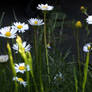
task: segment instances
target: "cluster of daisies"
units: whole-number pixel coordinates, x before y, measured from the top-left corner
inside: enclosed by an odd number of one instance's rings
[[[15,22],[11,25],[13,26],[7,26],[0,29],[0,36],[6,38],[12,39],[17,38],[15,37],[19,34],[17,33],[23,33],[27,30],[29,29],[29,25],[25,23],[17,22]],[[15,64],[15,67],[16,73],[24,73],[26,71],[30,71],[30,69],[29,65],[25,65],[25,63],[18,63],[20,64]],[[39,26],[44,25],[43,19],[32,18],[28,20],[28,23],[32,26]],[[49,4],[38,4],[37,9],[40,10],[45,11],[49,11],[53,10],[54,7],[52,6],[47,5]],[[27,82],[23,80],[23,78],[18,77],[14,77],[13,80],[15,80],[21,84],[25,87],[27,84]],[[31,47],[31,46],[29,43],[28,46],[26,41],[25,40],[22,44],[25,52],[26,52],[30,51]],[[18,53],[19,48],[17,43],[13,44],[13,47],[12,47],[15,51],[15,53]]]
[[[29,65],[25,65],[25,63],[18,63],[20,64],[15,64],[15,67],[16,73],[20,73],[24,74],[25,71],[30,71],[30,66]],[[13,77],[13,80],[15,80],[21,84],[25,87],[27,84],[26,80],[25,82],[23,78],[19,77]]]

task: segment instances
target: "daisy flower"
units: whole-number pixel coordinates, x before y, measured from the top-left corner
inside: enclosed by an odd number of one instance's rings
[[[26,52],[30,51],[31,47],[31,45],[30,44],[26,45],[26,41],[25,40],[22,44],[25,52]],[[12,45],[14,46],[12,48],[17,51],[15,52],[18,53],[19,47],[17,43]]]
[[[92,15],[90,16],[88,16],[88,18],[86,20],[88,24],[92,24]]]
[[[49,11],[53,10],[54,7],[52,6],[47,5],[49,4],[38,4],[38,5],[37,9],[40,10],[45,11]]]
[[[88,43],[83,46],[83,51],[86,52],[90,52],[92,50],[91,43]]]
[[[15,38],[16,36],[17,29],[16,31],[15,29],[10,27],[11,26],[6,26],[8,27],[1,28],[0,31],[0,36],[2,37],[11,38]]]
[[[24,33],[26,29],[27,31],[29,28],[28,24],[17,22],[16,22],[14,23],[13,24],[12,28],[14,28],[20,32]]]
[[[21,84],[22,84],[25,88],[27,84],[27,82],[23,80],[23,78],[18,77],[20,78],[17,77],[13,77],[13,80],[15,80]]]
[[[44,24],[43,20],[42,19],[32,18],[28,20],[29,24],[33,26],[39,26]]]
[[[27,70],[28,71],[30,71],[30,66],[28,65],[25,66],[25,63],[18,63],[20,64],[15,64],[15,67],[16,73],[21,72],[19,73],[23,73]]]

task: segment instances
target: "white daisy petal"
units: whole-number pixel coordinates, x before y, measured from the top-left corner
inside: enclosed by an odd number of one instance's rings
[[[27,83],[27,82],[22,79],[24,78],[14,77],[13,76],[13,80],[15,80],[21,84],[25,87],[26,87]]]
[[[30,51],[31,45],[30,44],[26,45],[27,42],[25,40],[22,44],[25,51],[26,52]],[[19,48],[18,45],[19,44],[13,44],[13,47],[12,47],[14,50],[18,52],[19,49],[17,48]]]
[[[23,73],[27,70],[28,71],[30,71],[30,69],[29,65],[26,65],[25,67],[25,63],[18,63],[20,64],[15,64],[15,67],[16,73],[21,72],[19,73]]]
[[[43,20],[42,19],[32,18],[28,20],[29,24],[33,26],[39,26],[44,24]]]
[[[28,24],[17,22],[16,22],[12,24],[14,25],[12,27],[17,30],[19,31],[17,32],[21,32],[24,33],[26,29],[27,31],[29,28]]]
[[[26,45],[26,41],[23,42],[23,46],[25,49]]]
[[[53,10],[54,7],[52,6],[47,5],[49,4],[38,4],[37,9],[40,10],[45,11],[49,11]]]
[[[12,38],[16,38],[16,32],[18,31],[9,26],[6,27],[0,29],[0,31],[1,34],[0,35],[1,37]]]
[[[92,50],[91,43],[88,43],[83,46],[83,51],[86,52],[90,52]]]
[[[86,20],[88,24],[92,24],[92,15],[91,15],[87,17]]]

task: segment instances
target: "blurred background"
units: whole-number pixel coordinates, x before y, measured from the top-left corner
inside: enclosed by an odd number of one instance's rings
[[[12,17],[14,14],[13,15],[14,11],[17,17],[18,15],[19,19],[21,19],[21,15],[24,19],[25,20],[26,18],[35,17],[39,14],[39,12],[36,8],[38,4],[45,3],[43,4],[48,3],[50,5],[52,5],[56,7],[54,8],[58,10],[57,11],[63,12],[66,13],[67,16],[69,16],[69,18],[81,18],[81,15],[80,6],[82,6],[82,5],[88,8],[88,13],[91,14],[92,12],[91,10],[92,6],[91,8],[92,2],[92,0],[83,0],[85,1],[81,0],[6,0],[8,1],[4,0],[1,0],[0,5],[0,13],[5,12],[5,16],[11,16],[8,18],[12,18]]]

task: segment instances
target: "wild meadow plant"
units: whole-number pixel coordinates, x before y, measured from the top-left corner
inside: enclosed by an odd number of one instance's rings
[[[78,62],[80,74],[81,75],[81,70],[80,57],[80,49],[79,46],[80,48],[79,41],[80,43],[79,36],[79,31],[81,27],[82,29],[82,25],[81,21],[77,21],[75,24],[76,30],[76,40],[77,52]],[[81,77],[82,76],[80,76],[80,77]]]
[[[46,35],[46,29],[47,31],[46,26],[46,16],[47,12],[53,10],[54,7],[53,6],[49,6],[48,4],[43,5],[45,4],[39,4],[37,8],[38,10],[42,10],[42,11],[44,15],[44,39],[45,51],[46,58],[47,68],[48,75],[49,85],[51,80],[50,79],[50,70],[49,65],[48,54],[47,46],[47,42],[46,38],[47,40]]]
[[[5,79],[6,84],[8,82],[7,86],[4,82],[3,86],[4,84],[6,87],[11,86],[11,88],[7,91],[7,87],[3,92],[13,92],[11,91],[17,92],[32,92],[30,91],[39,92],[72,92],[70,91],[77,92],[86,92],[86,90],[90,88],[88,85],[89,69],[89,64],[92,47],[92,43],[90,42],[84,45],[83,48],[84,54],[86,54],[86,58],[85,63],[81,61],[82,56],[80,52],[81,52],[79,34],[80,29],[82,29],[83,25],[81,21],[77,21],[74,25],[73,27],[76,27],[76,32],[75,30],[74,36],[76,37],[77,57],[77,61],[75,55],[74,58],[71,52],[72,52],[72,48],[66,49],[66,53],[60,51],[60,49],[56,46],[61,43],[62,43],[62,36],[65,35],[63,31],[64,31],[65,21],[66,16],[64,15],[62,18],[62,23],[59,23],[61,29],[58,33],[58,39],[55,41],[55,36],[54,32],[57,25],[58,26],[57,22],[59,14],[55,12],[54,20],[53,24],[51,18],[50,19],[48,17],[47,19],[49,11],[53,10],[54,7],[47,4],[38,4],[37,9],[42,11],[43,17],[45,19],[31,18],[28,21],[29,25],[27,23],[23,22],[23,23],[18,21],[13,23],[12,24],[11,26],[7,26],[0,29],[0,36],[8,40],[7,43],[8,55],[1,55],[0,58],[0,63],[8,63],[8,60],[11,67],[7,66],[7,72],[12,75],[8,75],[10,76],[9,82],[7,79],[5,75],[6,73],[4,69],[4,76],[5,77],[1,79],[0,80]],[[32,42],[33,42],[32,46],[25,40],[23,34],[29,30],[29,26],[30,24],[30,28],[32,28],[34,33]],[[86,22],[89,24],[87,25],[92,24],[92,16],[88,16],[87,11],[84,7],[83,5],[81,8],[82,13],[84,13],[87,17]],[[0,71],[0,75],[3,76],[3,70],[1,73]],[[54,43],[51,44],[51,42],[54,42]],[[10,40],[14,40],[10,42]],[[64,49],[63,47],[62,45],[62,49]],[[49,22],[48,23],[48,19],[49,19]],[[15,51],[14,52],[14,53],[11,52]],[[4,13],[2,16],[3,17]]]
[[[87,53],[86,58],[86,62],[84,68],[84,75],[83,79],[82,90],[83,88],[82,92],[85,92],[85,88],[87,79],[88,68],[89,62],[90,52],[92,48],[91,49],[91,44],[89,43],[90,44],[86,44],[83,49],[83,51]]]
[[[38,51],[39,43],[38,45],[38,40],[37,36],[38,38],[37,33],[38,30],[37,30],[39,26],[44,25],[44,23],[42,19],[32,18],[28,20],[29,23],[32,27],[33,25],[34,33],[34,48],[35,56],[36,60],[35,58],[36,61],[37,73],[38,78],[40,82],[41,87],[41,91],[44,92],[43,82],[42,81],[42,77],[41,79],[42,76],[40,70],[41,72],[40,67],[41,66],[39,66],[41,62],[39,62],[39,57],[38,53],[39,55]]]
[[[17,82],[19,82],[19,83],[24,85],[24,88],[27,84],[28,88],[28,92],[30,92],[30,84],[29,79],[30,81],[29,72],[27,71],[27,67],[30,66],[29,68],[31,75],[33,79],[33,82],[35,87],[35,91],[38,92],[38,89],[35,78],[33,71],[32,62],[31,54],[26,52],[29,52],[30,48],[31,48],[29,44],[26,47],[26,41],[25,41],[22,43],[21,37],[20,39],[17,35],[20,33],[21,32],[22,33],[26,32],[24,31],[29,29],[29,26],[27,24],[19,22],[14,22],[12,26],[8,26],[0,29],[1,34],[0,35],[2,37],[9,38],[7,39],[12,38],[10,39],[16,38],[16,36],[17,36],[16,43],[17,42],[15,45],[14,43],[12,48],[16,51],[16,54],[20,53],[20,54],[24,60],[26,62],[24,63],[19,63],[19,66],[18,64],[14,64],[13,61],[13,59],[11,49],[9,43],[9,41],[7,45],[7,46],[9,54],[10,59],[13,72],[13,78],[14,76],[13,80],[15,80],[15,92],[18,92],[18,88],[16,87],[18,87]],[[43,10],[45,15],[44,18],[45,23],[42,21],[44,20],[36,19],[31,19],[30,18],[29,23],[34,26],[34,44],[35,54],[37,65],[37,71],[40,76],[41,91],[44,92],[43,83],[42,84],[41,74],[41,70],[39,70],[38,64],[39,66],[38,57],[38,52],[37,41],[37,37],[36,33],[37,33],[36,27],[44,24],[45,26],[44,27],[44,39],[45,43],[46,57],[47,66],[45,67],[47,67],[48,75],[49,76],[50,75],[49,72],[48,57],[47,47],[46,34],[46,19],[45,21],[46,15],[46,11],[52,10],[53,8],[53,6],[48,6],[48,4],[44,5],[42,3],[41,7],[39,4],[37,8],[40,9],[45,9]],[[26,71],[27,82],[24,81],[23,78],[19,77],[17,77],[17,73],[20,72],[20,73],[24,73]],[[50,82],[50,78],[48,77],[49,79],[49,84]],[[28,58],[29,56],[30,58],[30,59]]]

